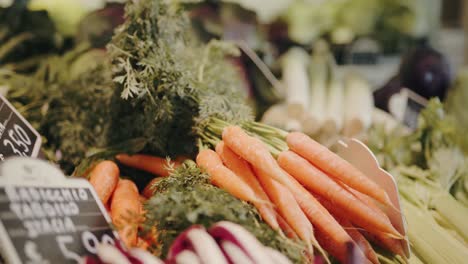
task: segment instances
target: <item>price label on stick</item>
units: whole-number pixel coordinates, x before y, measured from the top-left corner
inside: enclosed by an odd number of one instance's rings
[[[424,109],[427,104],[427,100],[421,96],[410,90],[404,87],[400,92],[394,95],[390,98],[389,105],[389,109],[391,114],[399,121],[411,129],[416,129],[418,125],[418,117],[421,110]]]
[[[2,161],[8,157],[13,156],[33,157],[37,157],[41,144],[41,138],[39,134],[18,112],[7,100],[7,99],[0,95],[0,161]]]
[[[56,167],[44,161],[28,158],[20,158],[16,157],[6,160],[0,167],[0,246],[1,254],[8,263],[16,264],[23,263],[76,263],[85,256],[97,254],[97,244],[104,243],[115,244],[116,234],[110,227],[110,219],[104,207],[92,187],[87,180],[66,178]]]

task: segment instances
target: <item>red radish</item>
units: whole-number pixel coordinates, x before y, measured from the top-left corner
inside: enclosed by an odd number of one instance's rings
[[[263,245],[250,233],[242,227],[236,224],[226,221],[221,221],[212,226],[208,231],[217,241],[224,240],[229,241],[233,243],[241,249],[252,259],[254,263],[272,263],[269,261],[265,261],[269,259],[267,254],[263,249]]]
[[[112,245],[108,244],[101,244],[97,245],[97,254],[101,261],[105,263],[122,264],[131,264],[131,263],[125,255],[116,247]]]
[[[264,249],[269,256],[271,260],[272,260],[274,264],[292,264],[292,263],[288,258],[278,251],[274,249],[269,247],[265,247],[265,249]]]
[[[225,240],[219,243],[224,253],[228,259],[230,263],[235,264],[254,264],[254,262],[245,254],[243,250],[233,243],[229,241]]]
[[[129,253],[135,258],[145,264],[163,264],[165,263],[147,251],[139,248],[133,248],[135,249],[131,249]]]
[[[201,262],[199,258],[193,251],[188,250],[184,250],[178,254],[175,258],[175,263],[178,264],[201,264]]]
[[[168,253],[168,259],[174,259],[181,252],[186,249],[192,249],[197,254],[203,264],[228,264],[221,250],[216,243],[216,242],[205,230],[202,226],[192,226],[178,236],[173,243]]]

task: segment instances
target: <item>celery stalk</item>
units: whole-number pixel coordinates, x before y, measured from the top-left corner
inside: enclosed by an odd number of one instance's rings
[[[460,264],[465,263],[468,258],[468,251],[466,247],[448,233],[440,226],[435,221],[430,214],[424,209],[419,208],[406,200],[407,199],[401,199],[403,206],[405,216],[408,223],[408,235],[415,253],[426,263],[441,263]]]

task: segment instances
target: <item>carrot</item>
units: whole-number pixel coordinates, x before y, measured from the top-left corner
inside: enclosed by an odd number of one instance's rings
[[[168,176],[170,172],[168,169],[168,166],[177,167],[181,164],[179,161],[171,161],[169,164],[165,158],[141,154],[130,155],[124,154],[120,154],[116,155],[116,159],[124,165],[145,171],[151,173],[155,175],[164,176]]]
[[[401,241],[387,236],[385,233],[379,232],[375,234],[371,234],[368,232],[366,232],[366,235],[370,240],[394,253],[403,257],[410,257],[406,254]],[[348,188],[349,193],[350,192],[359,199],[367,205],[382,217],[390,220],[386,214],[376,205],[370,197],[357,191],[352,189],[353,188]]]
[[[205,149],[200,151],[196,158],[197,165],[203,169],[209,174],[211,182],[215,185],[225,190],[231,194],[239,199],[253,203],[262,202],[262,200],[258,198],[250,186],[241,179],[233,172],[224,166],[219,156],[213,151],[209,149]]]
[[[258,181],[249,164],[243,159],[236,154],[225,145],[223,141],[222,141],[217,144],[216,148],[216,152],[220,157],[227,168],[231,170],[245,182],[249,185],[258,197],[264,201],[269,201],[269,198]],[[277,214],[272,204],[262,202],[262,203],[253,204],[258,210],[264,221],[268,223],[274,230],[279,230],[279,225],[276,216]]]
[[[374,234],[370,234],[368,231],[364,231],[365,236],[385,248],[398,255],[405,256],[402,245],[401,246],[400,240],[395,239],[388,237],[387,233],[378,232]],[[324,207],[335,216],[344,219],[348,219],[348,215],[334,206],[331,202],[318,195],[314,194],[314,195]]]
[[[135,184],[129,180],[120,180],[112,197],[111,204],[111,218],[118,231],[120,237],[126,246],[130,248],[136,246],[138,225],[140,220],[141,203],[140,203],[138,190]]]
[[[149,245],[149,243],[144,239],[140,237],[138,237],[137,240],[136,247],[146,250],[148,249]]]
[[[386,205],[393,207],[393,206],[389,198],[384,189],[383,189],[367,177],[360,171],[348,162],[337,155],[324,146],[310,138],[309,136],[299,132],[290,132],[286,139],[288,145],[291,150],[303,157],[329,175],[357,190],[369,196]]]
[[[99,163],[94,167],[90,173],[89,177],[89,181],[94,188],[98,196],[104,205],[106,205],[108,201],[115,189],[119,180],[119,176],[120,172],[118,166],[112,161],[107,160]]]
[[[288,184],[290,184],[287,178],[288,177],[279,166],[276,161],[270,153],[266,145],[258,139],[247,135],[239,126],[229,126],[224,129],[222,135],[223,140],[228,147],[234,152],[248,162],[262,171],[269,173],[270,177],[289,188]]]
[[[335,219],[342,225],[354,241],[361,249],[369,261],[375,264],[376,264],[380,263],[376,254],[376,253],[370,244],[363,235],[359,232],[357,228],[353,226],[349,220],[334,215]]]
[[[256,168],[266,173],[272,178],[287,187],[294,196],[299,205],[316,229],[320,229],[331,238],[333,248],[334,247],[343,249],[336,252],[346,254],[346,243],[353,240],[322,205],[296,180],[281,169],[275,159],[272,157],[264,143],[257,139],[249,136],[239,127],[235,126],[230,126],[223,129],[222,139],[228,147],[238,155],[250,163]],[[342,258],[345,259],[345,255],[341,255]]]
[[[294,230],[292,228],[280,214],[277,214],[277,222],[278,222],[280,227],[287,237],[291,238],[292,239],[298,239],[298,237]]]
[[[155,177],[149,182],[143,190],[142,193],[143,196],[148,199],[152,197],[154,193],[155,189],[155,184],[164,178],[159,177]]]
[[[353,189],[348,187],[349,186],[344,186],[345,189],[354,196],[373,210],[382,218],[388,219],[387,220],[389,223],[390,221],[390,220],[388,216],[380,209],[378,205],[374,203],[372,198]]]
[[[272,178],[267,174],[260,170],[254,169],[259,180],[270,199],[276,206],[279,213],[293,229],[296,233],[307,245],[312,255],[313,250],[312,245],[315,241],[313,228],[307,217],[300,208],[291,192],[285,187]]]
[[[381,232],[385,232],[397,238],[402,237],[396,229],[391,224],[388,218],[383,218],[372,209],[346,190],[323,172],[295,153],[290,151],[284,151],[278,155],[278,164],[311,191],[322,196],[330,201],[333,205],[337,206],[342,210],[347,213],[354,223],[373,233]]]

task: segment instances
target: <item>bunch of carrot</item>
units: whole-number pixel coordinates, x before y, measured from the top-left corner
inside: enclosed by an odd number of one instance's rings
[[[294,132],[287,135],[286,140],[289,149],[280,153],[276,160],[270,153],[268,146],[257,138],[250,136],[239,126],[229,126],[223,129],[222,140],[216,146],[216,151],[205,149],[201,150],[196,158],[197,164],[209,174],[211,182],[239,199],[252,203],[258,210],[263,219],[273,228],[285,232],[288,236],[301,238],[307,245],[311,252],[314,247],[323,253],[322,248],[342,263],[348,261],[347,245],[352,244],[361,249],[358,254],[369,263],[379,263],[378,257],[368,240],[373,242],[404,258],[408,255],[404,251],[401,241],[403,237],[394,227],[385,213],[379,206],[393,208],[385,191],[355,167],[306,135]]]
[[[124,165],[150,172],[156,176],[142,191],[140,195],[137,187],[133,181],[126,179],[120,179],[120,172],[119,168],[115,162],[109,160],[101,161],[92,168],[88,176],[90,182],[99,198],[109,211],[113,224],[117,230],[120,238],[128,248],[138,247],[146,249],[149,244],[157,242],[152,233],[143,238],[138,236],[138,232],[140,225],[144,219],[143,202],[153,195],[155,183],[163,177],[169,175],[168,168],[180,165],[180,161],[175,161],[168,164],[168,160],[158,157],[140,154],[131,156],[124,154],[116,155],[117,160]]]

